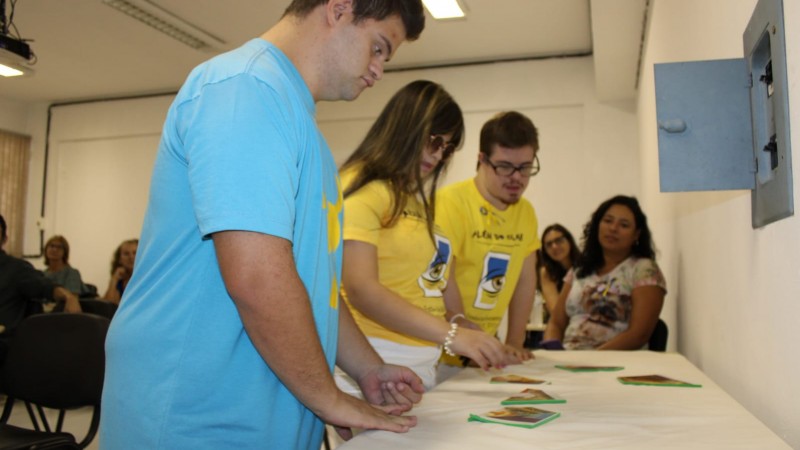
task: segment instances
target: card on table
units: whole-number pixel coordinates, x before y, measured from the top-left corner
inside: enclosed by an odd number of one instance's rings
[[[582,372],[619,371],[625,368],[621,366],[601,366],[579,365],[557,365],[554,367],[564,370],[575,372]]]
[[[535,407],[525,406],[517,406],[515,407],[506,407],[500,410],[496,410],[481,414],[470,414],[468,421],[472,422],[474,421],[488,423],[493,423],[511,426],[527,428],[534,428],[549,422],[559,417],[561,413],[544,410]]]
[[[703,386],[698,384],[694,384],[679,380],[674,379],[660,375],[654,375],[630,376],[617,377],[619,381],[624,384],[637,385],[659,386],[680,387],[694,387],[698,388]]]
[[[550,384],[547,381],[513,374],[506,374],[492,377],[490,381],[492,383],[502,383],[525,384]]]
[[[544,391],[536,389],[525,389],[520,393],[501,401],[502,405],[540,404],[545,403],[566,403],[566,400],[562,398],[552,396]]]

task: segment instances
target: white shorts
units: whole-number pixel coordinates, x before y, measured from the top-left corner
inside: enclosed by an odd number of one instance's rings
[[[426,391],[435,387],[438,361],[441,355],[441,346],[416,346],[401,344],[383,339],[367,337],[367,339],[376,351],[386,363],[405,366],[415,372],[423,381]],[[338,387],[344,392],[362,398],[358,384],[336,366],[335,373],[335,379]]]

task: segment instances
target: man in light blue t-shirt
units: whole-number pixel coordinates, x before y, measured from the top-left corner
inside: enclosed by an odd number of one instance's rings
[[[420,0],[294,0],[280,21],[259,38],[199,66],[190,75],[169,109],[152,177],[150,195],[133,274],[109,331],[100,439],[102,449],[319,449],[325,421],[336,426],[346,438],[351,427],[405,432],[417,423],[415,417],[399,415],[421,399],[422,382],[409,369],[384,364],[355,326],[346,307],[340,307],[342,196],[333,157],[314,120],[316,101],[352,100],[382,77],[383,66],[403,41],[417,39],[425,24]],[[368,403],[338,391],[331,374],[335,363],[358,380]]]

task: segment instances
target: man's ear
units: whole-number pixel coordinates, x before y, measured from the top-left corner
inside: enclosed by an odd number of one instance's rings
[[[328,19],[328,22],[332,25],[339,21],[348,12],[352,13],[353,9],[352,0],[329,0],[326,6],[326,10]]]

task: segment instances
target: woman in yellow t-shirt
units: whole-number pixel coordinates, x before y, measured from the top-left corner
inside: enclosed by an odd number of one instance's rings
[[[439,84],[422,80],[407,84],[391,98],[361,143],[340,169],[344,199],[343,296],[360,328],[386,362],[408,366],[422,378],[427,388],[435,386],[436,365],[443,347],[447,353],[467,356],[485,368],[504,365],[505,356],[502,344],[495,338],[481,331],[462,329],[446,320],[442,291],[446,285],[451,252],[450,242],[434,224],[435,193],[437,183],[451,155],[462,143],[464,131],[463,117],[459,106]],[[348,380],[338,376],[337,382],[346,390],[346,384]]]

